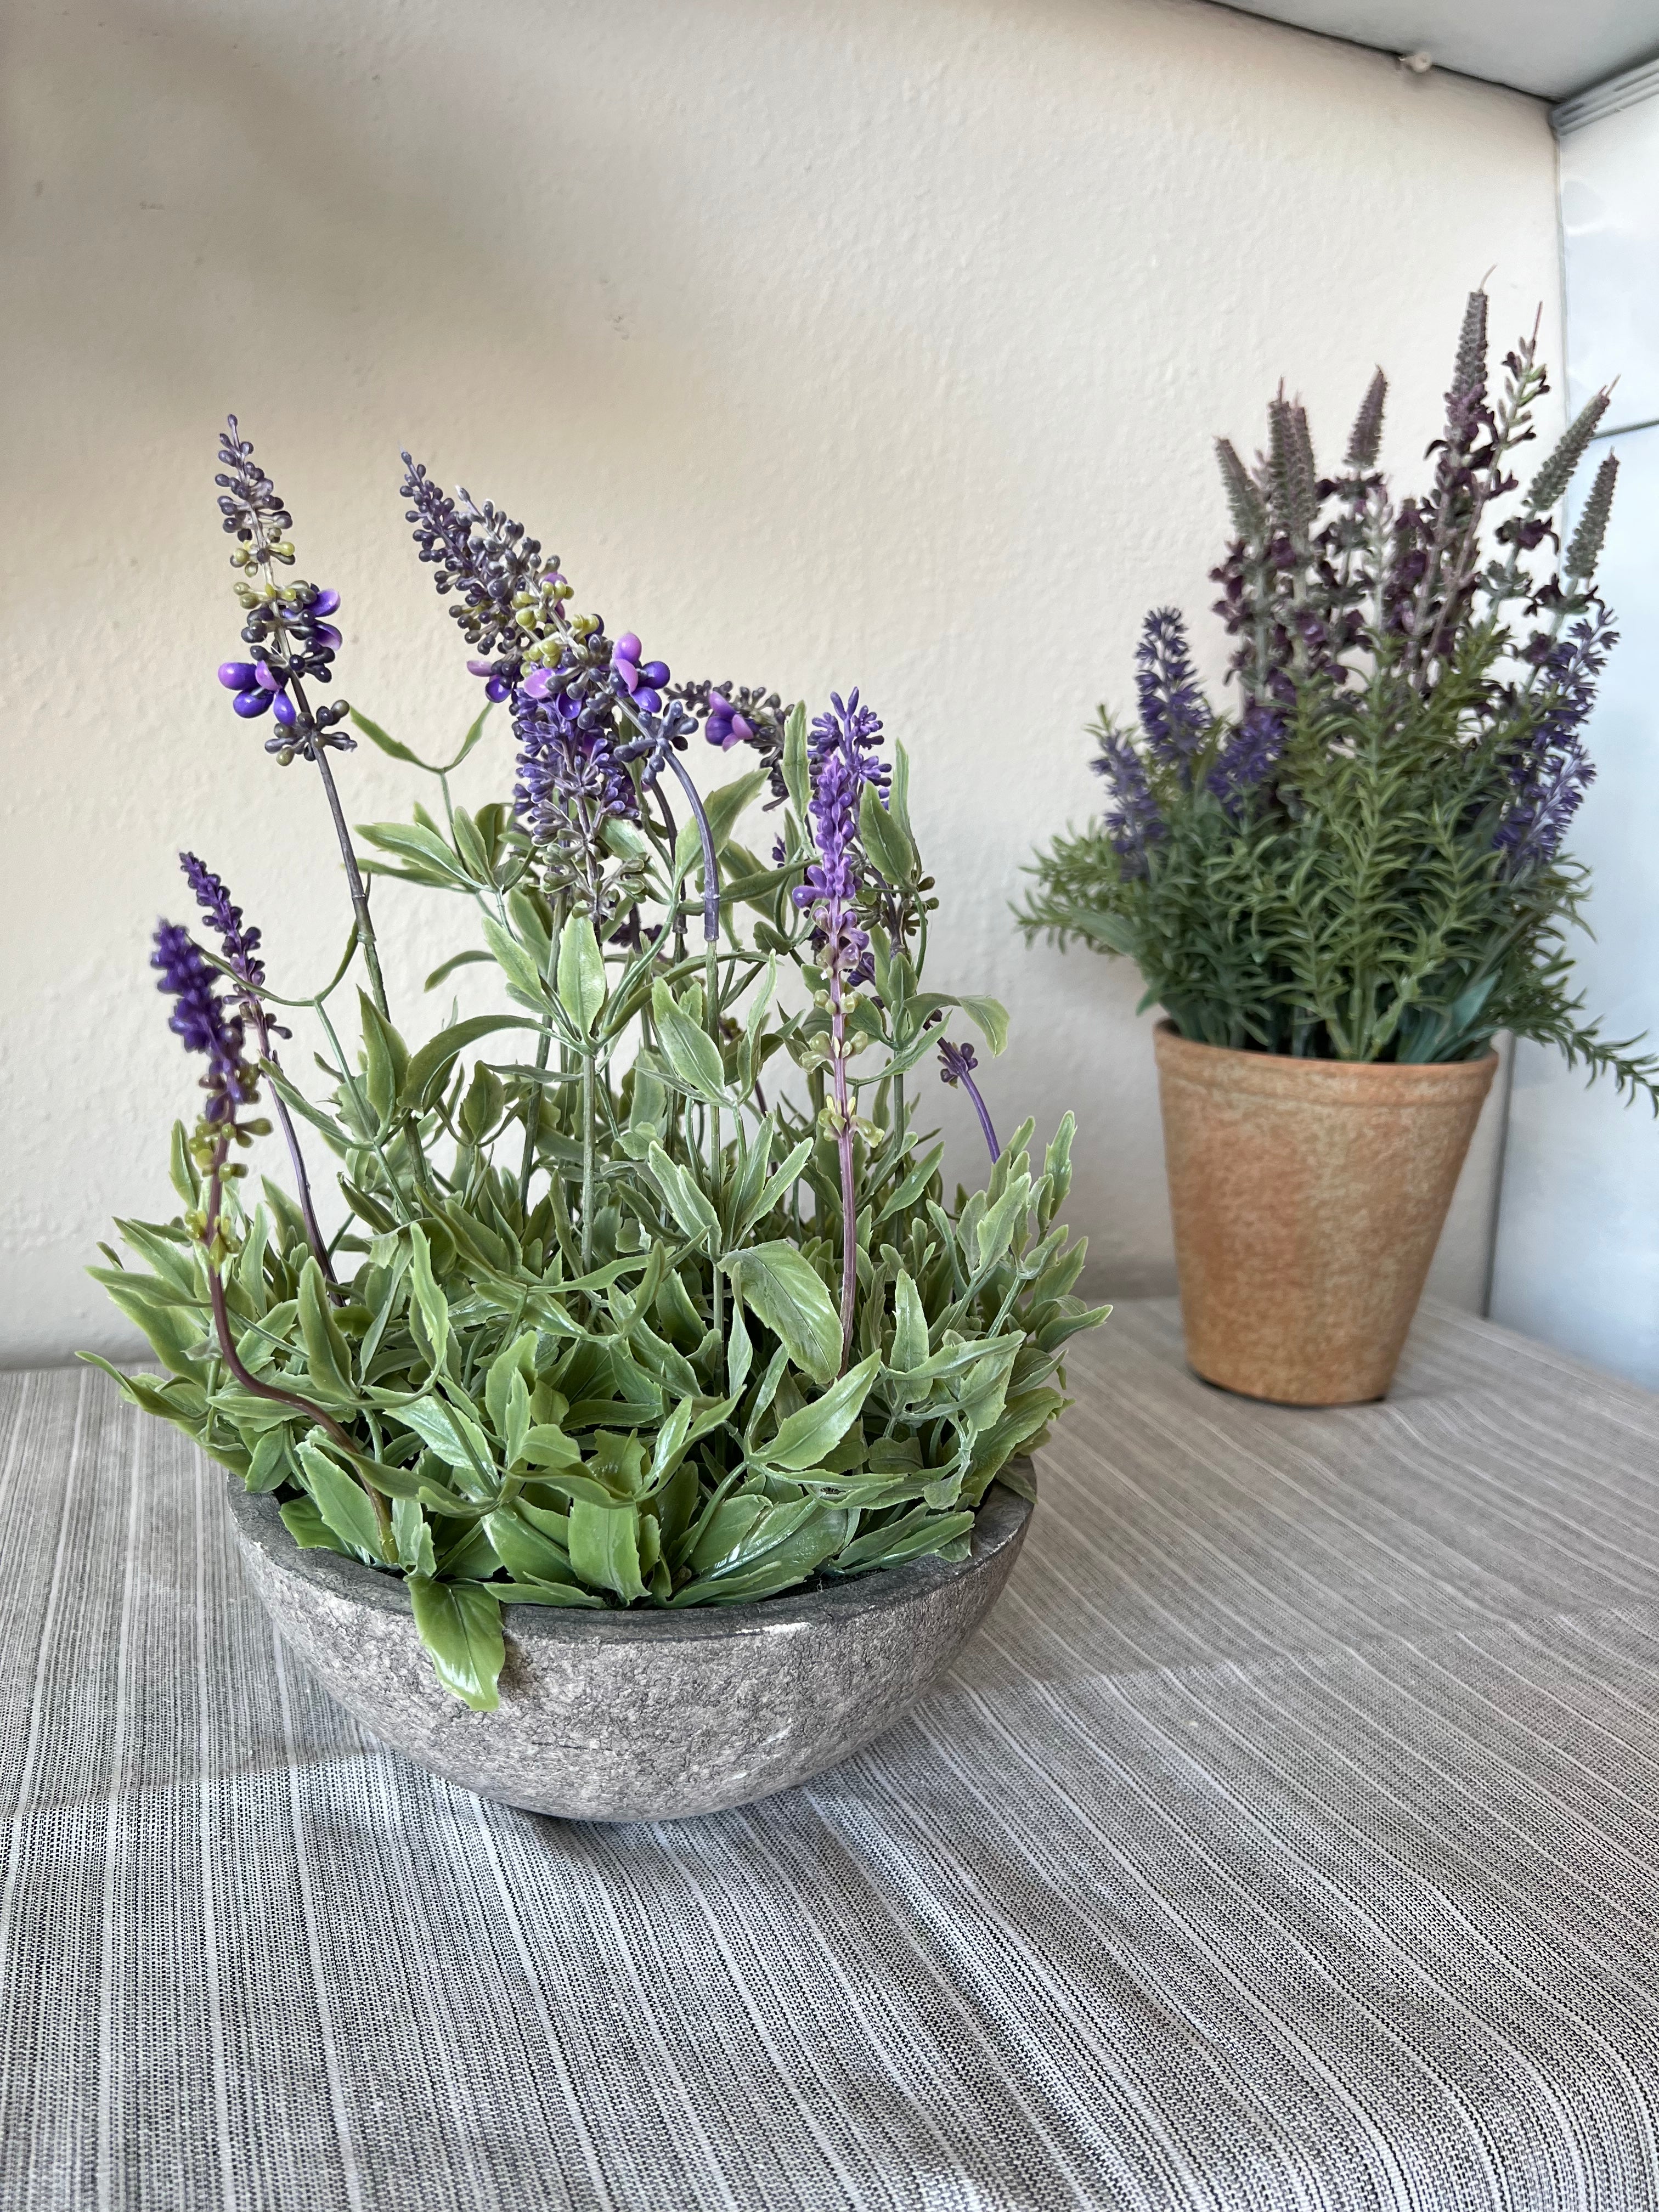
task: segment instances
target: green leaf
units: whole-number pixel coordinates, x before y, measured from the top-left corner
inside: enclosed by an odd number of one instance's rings
[[[462,764],[483,736],[493,703],[486,705],[471,723],[458,751],[440,773],[451,774]]]
[[[515,1581],[504,1583],[496,1581],[488,1586],[500,1604],[529,1604],[551,1607],[603,1608],[604,1601],[597,1595],[571,1583],[550,1583]]]
[[[1015,1178],[979,1222],[977,1229],[977,1267],[981,1273],[999,1261],[1008,1248],[1017,1227],[1030,1209],[1030,1178],[1028,1171]]]
[[[894,888],[913,887],[920,873],[919,856],[908,836],[881,801],[876,785],[865,783],[860,803],[860,837],[879,876]]]
[[[494,1497],[499,1486],[492,1451],[487,1437],[477,1420],[441,1397],[424,1397],[397,1408],[395,1417],[413,1431],[445,1464],[453,1468],[461,1479],[461,1488],[475,1502]]]
[[[369,1099],[383,1129],[392,1121],[408,1073],[410,1056],[402,1038],[380,1013],[375,1003],[360,988],[360,1018],[365,1048],[367,1086]]]
[[[757,1449],[756,1455],[769,1466],[794,1474],[817,1465],[841,1441],[857,1419],[882,1363],[878,1355],[873,1355],[850,1370],[817,1399],[782,1421],[775,1437]]]
[[[934,1146],[922,1158],[915,1161],[898,1186],[875,1215],[873,1225],[878,1225],[894,1214],[915,1204],[926,1191],[943,1158],[944,1147],[942,1143]]]
[[[323,1274],[315,1257],[308,1255],[301,1275],[298,1293],[298,1322],[315,1393],[349,1405],[355,1403],[356,1395],[351,1376],[351,1357],[349,1344],[335,1321],[326,1293]]]
[[[489,1418],[498,1437],[505,1439],[508,1432],[511,1385],[516,1376],[526,1388],[525,1407],[528,1412],[528,1390],[535,1386],[536,1332],[528,1329],[503,1348],[487,1370],[484,1389],[484,1401]]]
[[[411,1291],[431,1347],[433,1372],[441,1371],[447,1362],[449,1334],[449,1310],[447,1298],[434,1277],[428,1239],[418,1224],[410,1228]]]
[[[706,1602],[736,1602],[759,1600],[800,1583],[830,1557],[845,1540],[853,1517],[840,1508],[827,1506],[811,1498],[769,1506],[763,1499],[747,1497],[726,1501],[695,1549],[696,1578],[670,1601],[676,1607]],[[729,1509],[759,1505],[759,1512],[747,1517]],[[710,1558],[720,1545],[725,1547],[720,1556]]]
[[[605,964],[592,921],[586,914],[570,915],[561,934],[557,968],[557,987],[560,1000],[580,1036],[591,1037],[607,999]]]
[[[796,814],[803,826],[808,823],[811,786],[806,737],[806,719],[804,703],[797,703],[791,710],[786,726],[782,759],[782,770],[787,789]]]
[[[566,1550],[551,1537],[529,1523],[513,1510],[501,1509],[485,1516],[483,1524],[499,1560],[514,1579],[539,1583],[562,1583],[571,1582],[573,1570]]]
[[[494,1711],[499,1704],[497,1685],[505,1655],[499,1604],[494,1594],[482,1584],[468,1582],[443,1583],[422,1575],[411,1575],[406,1581],[417,1630],[433,1660],[439,1681],[474,1711]]]
[[[734,1296],[726,1350],[727,1388],[734,1398],[740,1395],[746,1384],[753,1358],[752,1345],[744,1320],[741,1299]]]
[[[297,1452],[307,1487],[331,1529],[353,1549],[374,1559],[382,1556],[378,1522],[370,1501],[360,1483],[309,1438],[298,1444]]]
[[[732,1104],[726,1083],[720,1052],[699,1024],[690,1018],[673,998],[666,981],[659,978],[653,985],[652,994],[653,1014],[661,1056],[675,1085],[710,1103]]]
[[[432,771],[413,751],[392,737],[370,719],[352,708],[349,716],[354,726],[386,755],[401,762]]]
[[[647,1165],[653,1178],[684,1234],[694,1241],[718,1240],[720,1225],[715,1208],[689,1171],[671,1159],[661,1146],[653,1140],[647,1152]]]
[[[415,822],[408,824],[380,823],[359,825],[359,832],[369,843],[415,863],[417,869],[447,887],[469,887],[466,872],[457,854],[435,830]]]
[[[546,984],[531,953],[492,916],[485,915],[482,921],[488,943],[505,977],[511,994],[538,1013],[547,1011],[550,1002]]]
[[[778,1337],[793,1363],[823,1387],[834,1381],[842,1357],[841,1321],[824,1284],[797,1247],[780,1240],[757,1245],[727,1260],[725,1267],[750,1310]]]
[[[400,1109],[419,1113],[427,1109],[444,1086],[455,1060],[466,1047],[483,1036],[504,1029],[538,1030],[540,1024],[519,1016],[496,1014],[472,1017],[449,1026],[416,1051],[410,1060],[398,1103]]]
[[[569,1518],[569,1553],[571,1565],[579,1580],[592,1587],[611,1590],[629,1604],[645,1596],[639,1552],[639,1513],[635,1505],[599,1506],[578,1500],[572,1504]]]
[[[702,802],[717,854],[730,836],[738,821],[768,781],[769,771],[762,768],[707,795]],[[694,816],[681,827],[675,848],[673,871],[676,880],[682,878],[698,860],[702,850],[699,826]]]
[[[169,1174],[172,1183],[183,1205],[194,1208],[200,1201],[201,1177],[189,1153],[187,1134],[181,1121],[174,1121],[171,1134]]]
[[[1000,1002],[990,997],[963,995],[956,1002],[981,1030],[994,1056],[1000,1054],[1006,1047],[1010,1018]]]
[[[407,1573],[421,1574],[431,1578],[435,1573],[431,1533],[421,1504],[415,1499],[400,1497],[394,1499],[392,1507],[392,1527],[398,1562]]]
[[[530,1466],[555,1471],[574,1468],[580,1464],[580,1455],[578,1444],[555,1425],[535,1425],[529,1430],[520,1455]]]
[[[278,1507],[279,1516],[300,1548],[325,1548],[348,1557],[355,1556],[350,1547],[340,1539],[326,1523],[309,1495],[302,1498],[284,1502]]]
[[[919,1368],[929,1355],[929,1330],[925,1311],[919,1292],[908,1273],[901,1269],[895,1287],[896,1328],[890,1367],[901,1375]]]

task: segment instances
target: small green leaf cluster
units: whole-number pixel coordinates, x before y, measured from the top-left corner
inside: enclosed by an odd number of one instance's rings
[[[1007,1018],[995,1001],[923,989],[926,905],[901,754],[880,825],[882,912],[869,916],[872,976],[853,1012],[857,1304],[849,1352],[837,1304],[845,1228],[836,1138],[826,1118],[824,992],[794,891],[810,858],[799,721],[788,759],[803,787],[771,821],[782,857],[768,866],[737,841],[765,775],[749,775],[705,799],[720,877],[720,938],[688,951],[686,922],[703,916],[701,838],[641,814],[605,824],[606,853],[626,864],[629,900],[582,907],[556,894],[509,806],[463,810],[437,769],[442,810],[364,829],[374,871],[454,901],[466,940],[429,980],[484,963],[514,1010],[452,1020],[416,1042],[362,993],[350,1050],[329,1011],[351,961],[311,1000],[331,1042],[319,1097],[266,1061],[263,1072],[309,1142],[327,1146],[348,1214],[322,1265],[295,1202],[274,1182],[223,1192],[216,1258],[202,1243],[203,1175],[180,1132],[173,1146],[178,1217],[118,1224],[129,1252],[93,1272],[152,1346],[163,1372],[117,1376],[136,1405],[178,1425],[252,1490],[272,1494],[291,1536],[402,1577],[439,1679],[475,1709],[496,1704],[504,1606],[683,1607],[746,1601],[929,1556],[961,1559],[991,1482],[1029,1483],[1023,1462],[1066,1403],[1062,1358],[1069,1338],[1104,1316],[1073,1295],[1085,1255],[1057,1218],[1070,1182],[1071,1115],[1037,1157],[1028,1121],[978,1190],[945,1195],[941,1144],[920,1130],[905,1079],[958,1008],[1001,1050]],[[391,756],[423,766],[408,747],[360,719],[359,728]]]

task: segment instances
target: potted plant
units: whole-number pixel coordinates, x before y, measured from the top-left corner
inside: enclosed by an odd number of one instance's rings
[[[1602,459],[1563,554],[1554,516],[1608,402],[1597,393],[1523,491],[1511,466],[1547,384],[1534,329],[1488,380],[1486,294],[1469,298],[1429,488],[1399,499],[1376,466],[1387,386],[1380,370],[1365,394],[1339,472],[1320,476],[1304,408],[1280,394],[1269,407],[1267,450],[1249,468],[1225,439],[1218,447],[1235,534],[1217,570],[1237,699],[1223,712],[1203,696],[1178,612],[1150,614],[1139,650],[1139,729],[1100,713],[1095,763],[1110,796],[1103,818],[1040,854],[1022,927],[1134,960],[1164,1017],[1155,1037],[1188,1356],[1200,1375],[1248,1395],[1303,1404],[1367,1401],[1388,1389],[1494,1066],[1498,1031],[1549,1043],[1628,1091],[1654,1096],[1654,1063],[1602,1038],[1572,991],[1566,937],[1585,896],[1585,871],[1562,854],[1563,835],[1592,775],[1583,735],[1613,631],[1593,582],[1618,464]]]
[[[200,859],[181,856],[200,931],[163,921],[151,958],[183,1045],[205,1061],[200,1115],[173,1133],[173,1220],[119,1224],[132,1256],[94,1270],[167,1371],[112,1376],[137,1406],[179,1425],[227,1468],[237,1538],[271,1617],[339,1700],[394,1745],[488,1795],[586,1818],[659,1817],[742,1802],[817,1771],[892,1722],[970,1632],[1011,1568],[1031,1507],[1029,1457],[1062,1407],[1064,1343],[1103,1316],[1071,1296],[1083,1256],[1054,1218],[1069,1184],[1070,1115],[1033,1170],[1029,1121],[1000,1149],[947,1017],[964,1012],[1000,1051],[1006,1019],[995,1002],[923,988],[932,896],[910,828],[908,759],[855,691],[813,722],[770,693],[670,682],[667,668],[572,605],[572,586],[516,521],[441,490],[405,454],[407,518],[467,642],[486,704],[452,760],[437,769],[358,714],[356,730],[434,782],[437,810],[349,834],[331,758],[352,746],[345,705],[318,703],[341,645],[337,592],[292,579],[291,519],[232,417],[217,475],[248,653],[218,671],[240,718],[270,720],[267,750],[320,780],[343,860],[351,932],[337,972],[307,997],[271,989],[258,932]],[[408,1038],[387,999],[371,902],[377,874],[453,903],[459,949],[428,981],[482,962],[499,983],[497,1006]],[[987,1184],[948,1206],[909,1079],[936,1054],[973,1092],[992,1154]],[[510,721],[518,775],[512,797],[468,812],[449,781],[500,706]],[[319,1028],[326,1091],[313,1097],[278,1054],[286,1008]],[[283,1133],[289,1182],[250,1191],[243,1150],[272,1127],[254,1112],[263,1093]],[[696,732],[755,764],[704,799],[681,756]],[[332,1153],[344,1216],[329,1233],[305,1157]],[[764,797],[775,840],[764,859],[737,842],[742,817]],[[354,1040],[341,1001],[356,982]]]

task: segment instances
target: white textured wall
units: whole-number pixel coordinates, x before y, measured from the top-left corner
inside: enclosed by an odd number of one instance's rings
[[[343,912],[314,778],[272,768],[211,679],[237,632],[210,486],[215,422],[235,406],[296,514],[302,570],[344,593],[343,688],[367,712],[434,747],[465,721],[474,694],[398,519],[398,445],[527,518],[594,605],[677,666],[807,693],[860,682],[917,756],[919,821],[946,902],[937,980],[1000,993],[1015,1010],[1015,1046],[988,1085],[1003,1124],[1074,1103],[1083,1123],[1073,1218],[1119,1286],[1156,1279],[1169,1253],[1149,1039],[1132,975],[1088,957],[1022,950],[1006,913],[1028,846],[1092,799],[1079,726],[1103,693],[1127,698],[1140,612],[1167,599],[1202,610],[1224,524],[1207,451],[1213,430],[1250,441],[1283,374],[1333,446],[1379,356],[1399,380],[1392,450],[1413,456],[1431,434],[1462,295],[1492,265],[1496,330],[1558,313],[1552,144],[1534,103],[1182,0],[837,0],[557,4],[556,0],[294,0],[264,9],[222,0],[74,1],[14,12],[9,61],[3,686],[7,758],[3,1357],[14,1361],[125,1341],[79,1268],[111,1212],[167,1207],[161,1135],[190,1091],[143,964],[157,908],[180,909],[172,854],[194,843],[263,921],[278,978],[312,973],[339,942]],[[392,985],[403,1009],[452,938],[386,897]],[[403,808],[402,775],[360,753],[343,771],[355,819]],[[1480,1207],[1455,1265],[1478,1281]]]

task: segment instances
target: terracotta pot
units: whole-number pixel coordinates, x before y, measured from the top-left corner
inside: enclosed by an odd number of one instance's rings
[[[1188,1359],[1200,1376],[1243,1395],[1290,1404],[1332,1405],[1378,1399],[1389,1386],[1498,1057],[1427,1066],[1330,1062],[1223,1049],[1183,1040],[1166,1021],[1155,1032],[1169,1182]]]

